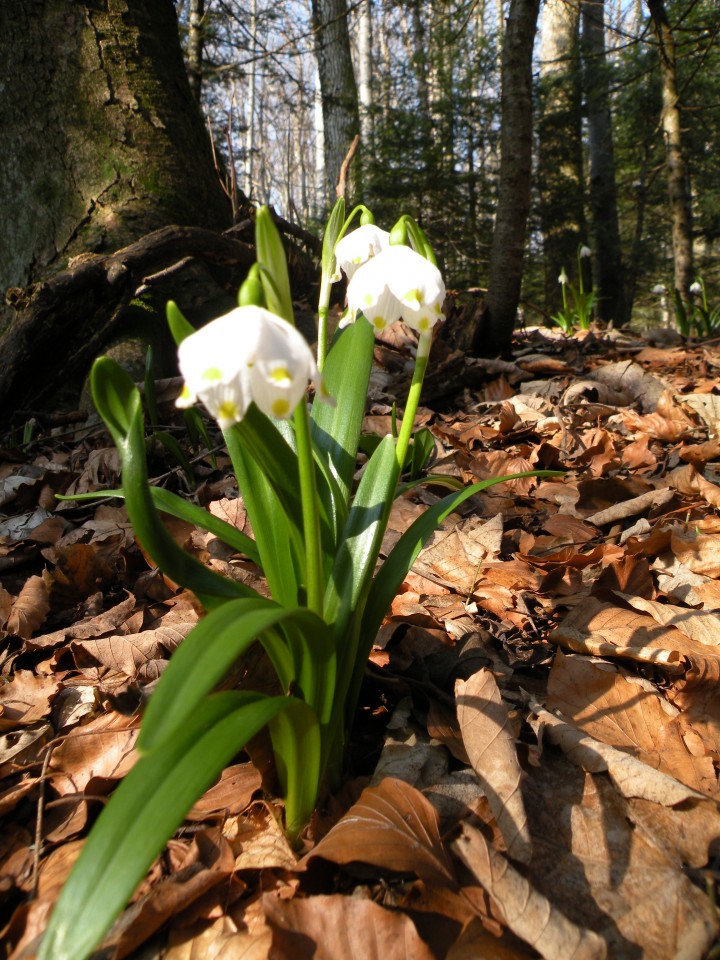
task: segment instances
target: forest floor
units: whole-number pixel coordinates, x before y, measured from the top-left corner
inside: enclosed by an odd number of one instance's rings
[[[465,364],[474,389],[422,408],[418,420],[436,439],[431,469],[470,481],[537,468],[565,470],[563,476],[507,482],[474,497],[437,532],[406,579],[371,653],[353,747],[354,774],[341,796],[326,797],[299,853],[289,847],[280,828],[281,806],[262,787],[262,747],[239,757],[195,807],[109,936],[103,957],[317,960],[468,960],[472,958],[707,958],[719,955],[716,895],[720,874],[718,762],[720,758],[720,346],[716,343],[655,345],[631,336],[595,334],[573,339],[530,331],[518,339],[512,363],[443,357],[436,362]],[[117,488],[119,459],[102,428],[96,426],[80,439],[68,429],[41,432],[25,447],[6,441],[0,462],[0,884],[2,957],[29,957],[103,799],[133,763],[140,706],[171,652],[199,619],[193,597],[175,588],[141,555],[120,500],[59,502],[54,495]],[[225,459],[197,456],[195,501],[242,528],[247,522]],[[366,429],[385,435],[404,360],[396,343],[379,346]],[[257,569],[203,532],[173,520],[169,528],[180,543],[211,566],[262,588]],[[421,487],[395,501],[387,544],[441,493]],[[183,490],[183,472],[157,447],[151,469],[161,482]],[[249,689],[265,681],[258,657],[244,664]]]

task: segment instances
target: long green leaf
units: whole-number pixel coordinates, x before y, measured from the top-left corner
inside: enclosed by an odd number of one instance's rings
[[[260,558],[255,541],[240,530],[201,507],[164,488],[150,486],[150,493],[156,507],[162,512],[190,523],[213,534],[224,543],[260,565]],[[125,496],[123,489],[112,489],[68,496],[56,494],[56,499],[63,501],[97,500],[115,498],[124,500]]]
[[[396,543],[373,582],[366,601],[361,632],[370,646],[385,615],[422,548],[437,527],[458,507],[473,495],[499,483],[527,477],[546,477],[563,476],[561,471],[531,471],[486,479],[469,486],[458,492],[448,495],[430,507],[414,521]]]
[[[313,709],[301,700],[294,700],[287,710],[274,716],[269,725],[278,776],[285,799],[285,829],[291,841],[295,839],[309,820],[317,801],[322,774],[323,751],[320,725]]]
[[[255,231],[257,262],[263,269],[261,277],[268,309],[272,312],[294,325],[294,318],[286,255],[283,243],[268,207],[264,206],[257,210]]]
[[[288,708],[293,698],[277,697],[270,698],[257,694],[229,692],[210,696],[163,747],[140,759],[119,786],[97,821],[57,902],[38,954],[38,960],[85,960],[99,943],[173,833],[180,825],[191,806],[211,785],[237,752],[280,711]]]
[[[255,592],[243,585],[223,577],[206,567],[179,547],[166,529],[154,504],[149,486],[145,456],[144,430],[140,394],[130,377],[117,363],[106,357],[100,357],[92,367],[91,382],[94,401],[114,440],[122,461],[122,480],[126,506],[131,523],[144,548],[166,575],[176,582],[194,591],[205,607],[211,608],[237,596],[254,596]]]
[[[305,564],[303,539],[300,521],[301,509],[299,502],[294,508],[278,491],[278,487],[271,482],[270,476],[262,466],[256,462],[242,440],[242,436],[236,426],[223,433],[234,471],[255,536],[261,563],[272,596],[277,602],[293,606],[300,600],[301,588],[305,581]],[[273,476],[278,477],[277,471]]]
[[[304,608],[286,608],[264,598],[233,600],[211,613],[196,626],[174,652],[147,707],[137,747],[144,753],[152,752],[186,723],[209,692],[213,690],[236,660],[256,639],[260,639],[275,667],[285,690],[296,684],[304,697],[319,704],[321,712],[325,709],[322,695],[315,689],[317,682],[312,674],[305,674],[306,664],[317,670],[324,669],[323,677],[333,682],[334,648],[326,626],[315,614]],[[276,628],[282,629],[286,622],[293,627],[293,645],[298,644],[298,634],[308,638],[299,658]]]
[[[346,613],[355,609],[372,573],[378,556],[398,477],[394,440],[389,434],[381,441],[367,465],[352,504],[337,553],[326,595],[325,609],[327,623],[336,624],[343,621]]]
[[[312,409],[312,432],[315,448],[329,465],[336,478],[345,505],[349,496],[357,463],[357,452],[367,398],[367,392],[373,357],[374,335],[372,326],[365,319],[359,319],[356,323],[339,332],[333,342],[323,370],[323,378],[327,389],[336,402],[334,407],[316,397]]]

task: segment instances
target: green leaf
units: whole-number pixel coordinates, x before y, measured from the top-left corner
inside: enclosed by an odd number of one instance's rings
[[[281,238],[268,207],[263,206],[258,209],[256,216],[256,251],[258,263],[262,269],[261,277],[268,309],[272,312],[294,325],[294,317],[285,250]]]
[[[321,266],[323,274],[329,277],[333,274],[335,265],[335,247],[344,224],[345,218],[345,200],[341,196],[334,205],[328,220],[323,239]]]
[[[163,430],[155,430],[153,436],[175,459],[183,471],[190,487],[195,487],[195,477],[189,460],[185,452],[177,439],[168,432]]]
[[[308,704],[296,698],[286,710],[276,714],[269,725],[278,776],[285,800],[285,826],[288,837],[293,842],[307,823],[316,805],[322,774],[323,757],[321,731],[315,712]]]
[[[336,402],[334,407],[316,397],[312,406],[311,423],[313,442],[318,453],[329,465],[337,480],[343,499],[344,510],[348,499],[356,466],[358,444],[361,433],[373,356],[374,334],[372,326],[363,318],[336,334],[323,370],[323,377],[327,389]]]
[[[243,554],[257,564],[261,565],[257,546],[254,540],[230,524],[197,505],[163,488],[150,486],[150,493],[154,503],[159,511],[190,523],[213,534],[226,544],[238,552]],[[122,489],[113,489],[68,496],[56,494],[56,499],[63,501],[99,500],[113,498],[124,499],[125,495]]]
[[[56,904],[38,954],[38,960],[85,960],[100,942],[194,802],[210,787],[222,770],[242,747],[279,712],[291,706],[292,698],[270,697],[249,693],[227,692],[208,697],[180,729],[156,751],[140,759],[120,784],[92,830]]]
[[[170,331],[177,346],[188,336],[195,332],[195,328],[190,323],[184,316],[177,305],[174,301],[169,301],[166,305],[166,315]]]
[[[318,703],[321,713],[325,712],[324,694],[314,689],[302,689],[304,683],[309,687],[317,681],[307,673],[303,683],[302,664],[308,669],[323,669],[325,678],[332,684],[334,677],[333,669],[334,647],[326,626],[315,614],[304,608],[286,608],[264,598],[234,600],[212,612],[193,629],[173,654],[147,707],[137,748],[146,753],[155,750],[187,722],[208,693],[213,690],[236,660],[256,639],[260,639],[276,669],[285,690],[298,683],[304,698]],[[296,628],[292,638],[296,644],[299,637],[304,638],[302,651],[294,650],[275,628],[282,627],[286,622]]]
[[[273,598],[281,603],[293,606],[300,600],[300,588],[305,579],[304,541],[300,523],[302,512],[298,494],[299,480],[294,491],[287,489],[286,480],[297,475],[297,463],[294,453],[287,447],[290,456],[295,459],[292,470],[284,470],[278,466],[268,469],[268,457],[272,457],[272,450],[260,442],[248,446],[244,441],[246,434],[239,431],[243,424],[236,424],[224,433],[227,448],[255,537],[262,567]],[[261,462],[257,462],[252,455],[255,450],[261,455]]]
[[[154,504],[148,481],[145,454],[145,441],[140,394],[130,377],[117,363],[106,357],[101,357],[94,364],[91,374],[91,383],[94,401],[114,440],[122,461],[122,481],[127,511],[136,534],[147,552],[170,579],[194,591],[205,607],[211,608],[237,596],[256,596],[255,592],[241,584],[223,577],[206,567],[179,547],[166,529]]]
[[[422,548],[434,531],[455,509],[473,495],[499,483],[526,477],[544,477],[563,476],[561,471],[531,471],[486,479],[467,487],[460,492],[449,494],[429,508],[413,522],[397,542],[383,564],[370,589],[365,606],[361,632],[369,649],[385,615]]]
[[[342,534],[326,593],[325,614],[327,622],[334,625],[338,639],[349,613],[355,609],[373,573],[384,534],[398,478],[394,439],[388,435],[380,443],[367,465],[360,482]]]

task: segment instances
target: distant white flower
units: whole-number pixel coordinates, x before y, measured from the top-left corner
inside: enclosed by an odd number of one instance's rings
[[[350,281],[357,268],[389,246],[389,233],[372,224],[361,225],[361,226],[345,235],[337,244],[335,249],[336,265],[336,272],[333,279],[340,279],[339,269],[343,270]]]
[[[187,408],[200,399],[223,430],[243,419],[252,400],[266,415],[284,419],[289,417],[303,397],[310,380],[317,381],[319,392],[323,392],[314,358],[306,341],[292,325],[261,307],[244,305],[211,322],[181,342],[178,351],[179,366],[185,381],[184,389],[176,402],[178,407]]]
[[[667,291],[664,284],[655,284],[652,289],[652,293],[661,296],[665,295]]]
[[[579,250],[579,258],[589,258],[591,255],[591,251],[589,247],[582,245]]]
[[[558,282],[562,285],[568,284],[568,277],[564,267],[563,267],[559,276],[558,277]]]
[[[690,285],[689,290],[690,293],[698,295],[702,293],[702,286],[700,282],[696,281]]]
[[[442,305],[445,295],[445,287],[439,268],[406,245],[392,245],[368,261],[354,274],[348,286],[348,315],[342,322],[343,326],[355,321],[358,312],[362,312],[377,331],[402,318],[408,326],[420,332],[428,332],[442,316]]]

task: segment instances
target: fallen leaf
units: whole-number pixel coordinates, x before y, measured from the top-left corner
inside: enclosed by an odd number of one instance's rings
[[[532,946],[546,960],[602,960],[607,954],[605,942],[594,932],[583,929],[570,921],[546,897],[541,894],[498,852],[489,845],[480,831],[464,823],[459,837],[453,844],[453,849],[495,901],[512,931]]]
[[[522,771],[518,761],[515,743],[516,737],[498,687],[491,671],[483,668],[466,681],[457,681],[455,687],[458,721],[469,759],[486,795],[506,845],[508,856],[526,864],[532,856],[531,844],[520,786]]]
[[[25,583],[13,605],[7,621],[7,632],[12,636],[17,636],[27,641],[44,621],[50,609],[48,590],[42,577],[32,576]]]
[[[357,861],[397,872],[414,874],[429,882],[440,882],[452,887],[456,886],[452,865],[440,838],[436,814],[430,802],[418,791],[404,782],[387,777],[378,786],[365,789],[359,799],[344,816],[300,863],[306,863],[318,856],[340,864],[348,864]]]
[[[364,960],[434,960],[434,955],[419,935],[410,917],[402,913],[385,909],[370,900],[337,895],[318,896],[284,902],[267,894],[263,899],[267,920],[273,934],[271,953],[274,960],[335,960],[358,957]]]

